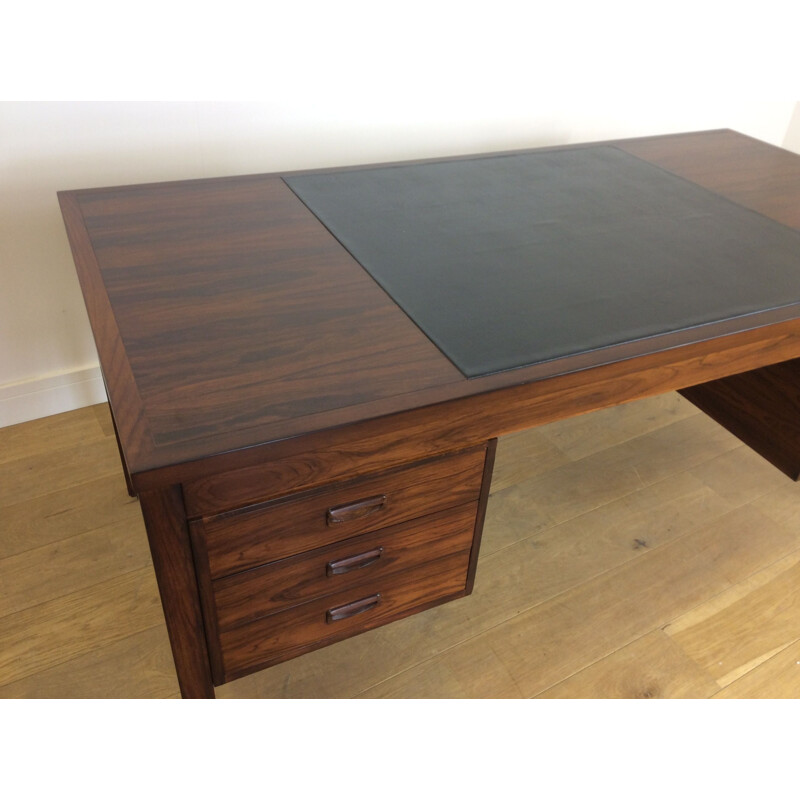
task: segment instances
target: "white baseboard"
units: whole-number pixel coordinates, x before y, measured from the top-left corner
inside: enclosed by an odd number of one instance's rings
[[[95,366],[10,384],[0,386],[0,428],[104,402],[107,399],[99,366]]]

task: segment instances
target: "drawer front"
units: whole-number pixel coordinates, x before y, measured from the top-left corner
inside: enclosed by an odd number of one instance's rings
[[[387,623],[445,601],[465,594],[469,550],[385,578],[338,593],[221,633],[220,640],[224,677],[227,681]]]
[[[477,500],[480,492],[486,449],[482,447],[454,455],[347,483],[328,487],[323,490],[204,520],[191,522],[193,535],[202,537],[208,560],[211,578],[215,579],[314,549],[358,535]]]
[[[218,580],[212,586],[219,630],[226,630],[302,603],[380,579],[399,571],[411,569],[438,558],[471,549],[477,510],[477,502],[352,538],[336,544]]]

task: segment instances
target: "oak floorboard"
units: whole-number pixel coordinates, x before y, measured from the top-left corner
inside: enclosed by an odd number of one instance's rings
[[[105,436],[110,437],[115,437],[114,425],[108,403],[102,403],[90,406],[98,423]]]
[[[589,458],[598,458],[600,463],[615,463],[629,461],[645,485],[655,482],[678,472],[688,470],[724,453],[743,446],[739,440],[712,420],[701,414],[695,414],[631,439]]]
[[[112,524],[126,522],[133,527],[140,526],[142,518],[137,499],[128,496],[123,475],[119,471],[114,474],[92,480],[0,508],[0,558],[5,558],[102,527]]]
[[[544,513],[554,522],[563,522],[677,473],[691,468],[742,445],[719,425],[701,415],[694,415],[580,460],[560,466],[542,475],[522,481],[502,491],[513,501]]]
[[[800,484],[786,480],[774,483],[772,490],[759,496],[756,500],[752,501],[752,505],[777,522],[794,530],[800,528]]]
[[[527,695],[534,695],[655,629],[791,552],[797,545],[797,539],[752,508],[742,507],[717,520],[708,526],[585,583],[513,618],[506,624],[487,632],[486,640]],[[752,535],[754,526],[761,531],[759,538]]]
[[[147,567],[15,613],[0,619],[0,685],[11,683],[87,653],[163,622],[162,612],[153,569]]]
[[[774,699],[787,700],[800,698],[800,641],[796,641],[746,673],[713,696],[718,699]]]
[[[561,524],[548,523],[545,517],[547,506],[541,509],[532,495],[511,490],[490,497],[482,546],[482,558],[489,564],[489,555],[527,539],[533,539],[537,548],[547,548],[549,543],[566,551],[569,564],[558,564],[558,570],[574,567],[577,558],[583,556],[592,560],[598,569],[581,577],[587,579],[602,571],[601,562],[609,563],[609,545],[624,549],[627,556],[633,551],[657,545],[732,510],[736,505],[721,498],[699,480],[686,473],[677,473],[667,478],[616,498],[583,512],[580,505]],[[550,562],[550,549],[545,549],[538,560],[548,569],[557,566]],[[563,501],[562,506],[566,509],[571,492],[569,483],[562,486]],[[614,555],[609,566],[617,564]]]
[[[701,484],[687,475],[678,475],[520,541],[485,558],[479,571],[468,619],[469,629],[462,632],[463,636],[493,627],[528,609],[543,604],[665,546],[671,542],[719,519],[730,512],[730,506]],[[506,517],[504,525],[525,524],[519,517],[513,522]]]
[[[720,496],[738,504],[752,503],[784,482],[776,480],[776,468],[748,447],[742,446],[734,449],[690,469],[690,473],[701,480]],[[793,482],[786,480],[787,486],[793,486]]]
[[[356,696],[360,698],[385,699],[432,699],[444,697],[455,699],[478,699],[493,698],[498,699],[523,698],[522,693],[516,683],[492,650],[480,642],[476,647],[473,641],[469,641],[447,651],[435,658],[413,667],[371,687]]]
[[[50,454],[55,446],[61,450],[76,447],[104,440],[108,438],[98,418],[95,406],[91,406],[6,427],[0,429],[0,465],[13,461]]]
[[[92,441],[84,442],[57,449],[53,447],[50,452],[33,454],[0,463],[0,507],[18,503],[25,500],[29,500],[108,475],[118,475],[121,470],[116,442],[104,437]]]
[[[497,493],[524,480],[546,473],[559,466],[568,463],[570,459],[553,444],[548,441],[543,433],[547,426],[540,428],[535,428],[507,435],[499,439],[492,476],[491,493]]]
[[[88,652],[75,658],[0,687],[0,698],[17,698],[68,699],[115,698],[126,699],[179,697],[179,689],[166,629],[162,623]]]
[[[787,557],[680,618],[666,628],[666,632],[680,648],[723,687],[728,685],[787,647],[800,639],[800,551],[796,551]]]
[[[0,618],[74,592],[91,588],[121,574],[152,566],[150,554],[143,522],[139,520],[137,525],[125,520],[65,539],[0,560]]]
[[[600,696],[609,699],[679,699],[712,697],[719,689],[716,682],[662,632],[655,630],[621,648],[605,658],[588,666],[536,696],[539,699],[591,699]]]
[[[624,442],[667,426],[677,421],[701,413],[695,406],[676,393],[668,393],[574,417],[540,428],[543,438],[554,445],[571,460],[579,460]]]

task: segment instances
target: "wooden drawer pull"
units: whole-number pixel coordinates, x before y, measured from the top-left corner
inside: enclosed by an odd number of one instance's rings
[[[348,504],[335,507],[329,508],[327,512],[327,524],[330,526],[360,519],[375,513],[385,508],[387,503],[386,495],[378,495]]]
[[[380,603],[381,597],[379,593],[368,597],[336,608],[330,609],[326,612],[326,622],[329,623],[349,618],[368,611],[374,608]]]
[[[366,567],[376,562],[381,556],[383,552],[383,547],[378,547],[361,554],[328,562],[326,566],[326,574],[329,576],[341,574]]]

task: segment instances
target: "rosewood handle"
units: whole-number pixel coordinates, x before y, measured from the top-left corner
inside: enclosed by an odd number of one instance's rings
[[[327,512],[327,524],[331,526],[360,519],[370,515],[379,511],[386,507],[387,501],[386,495],[378,495],[345,505],[329,508]]]
[[[380,603],[381,597],[380,593],[368,597],[342,606],[327,610],[325,622],[330,623],[349,618],[368,611],[374,608]]]
[[[326,575],[331,576],[345,573],[366,567],[376,562],[381,556],[383,552],[383,547],[378,547],[374,549],[357,555],[333,561],[328,562],[326,566]]]

